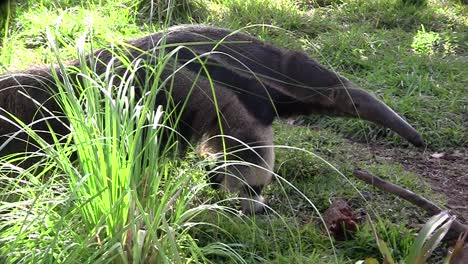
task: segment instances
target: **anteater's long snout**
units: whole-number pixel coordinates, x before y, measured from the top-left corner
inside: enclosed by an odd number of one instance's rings
[[[410,124],[384,103],[365,91],[357,88],[348,88],[346,89],[340,89],[337,93],[335,104],[335,106],[339,111],[346,115],[370,121],[391,129],[410,142],[415,146],[420,147],[424,146],[424,141],[421,135]]]

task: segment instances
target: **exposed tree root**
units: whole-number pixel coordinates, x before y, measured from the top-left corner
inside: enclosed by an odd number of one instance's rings
[[[407,201],[427,211],[430,215],[435,215],[443,211],[443,209],[424,197],[422,197],[411,191],[399,186],[384,180],[365,171],[360,169],[356,169],[353,173],[353,176],[386,192],[394,194]],[[457,220],[454,220],[449,231],[445,236],[444,240],[456,240],[461,233],[468,232],[468,225],[462,223]]]

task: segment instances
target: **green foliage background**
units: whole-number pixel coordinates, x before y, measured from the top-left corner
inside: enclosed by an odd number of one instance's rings
[[[276,214],[252,217],[238,216],[236,201],[230,195],[215,193],[205,186],[203,164],[190,153],[185,160],[172,161],[172,157],[152,157],[160,161],[153,171],[154,177],[130,173],[121,156],[116,156],[116,166],[102,169],[115,169],[124,184],[109,182],[107,188],[118,188],[127,200],[121,204],[118,196],[100,214],[102,218],[96,222],[84,220],[98,214],[96,209],[87,216],[80,208],[93,205],[99,207],[103,204],[89,197],[101,194],[99,188],[89,190],[85,199],[78,199],[72,186],[90,177],[106,179],[107,175],[97,172],[84,176],[79,165],[66,163],[62,167],[49,159],[26,172],[13,166],[9,158],[0,158],[0,262],[116,262],[120,263],[158,261],[187,263],[191,262],[214,263],[225,262],[248,263],[266,262],[285,263],[352,263],[370,257],[380,257],[369,223],[362,219],[358,232],[345,241],[335,241],[329,238],[323,228],[320,217],[334,198],[345,198],[359,212],[370,212],[381,237],[393,250],[395,259],[405,259],[415,234],[414,224],[424,220],[418,210],[399,199],[366,186],[349,178],[354,166],[363,167],[384,178],[436,200],[441,201],[418,176],[406,171],[398,162],[374,156],[369,144],[383,144],[388,148],[400,148],[409,155],[416,150],[387,130],[362,121],[314,116],[298,120],[303,126],[292,126],[279,122],[275,124],[277,163],[275,171],[288,182],[279,179],[265,191]],[[461,1],[343,0],[197,0],[193,1],[69,0],[41,0],[37,1],[13,1],[0,7],[0,63],[3,72],[21,70],[39,64],[57,63],[56,55],[63,61],[77,58],[77,39],[87,31],[91,38],[82,43],[81,49],[96,49],[114,42],[138,37],[174,24],[187,23],[205,23],[235,29],[248,26],[245,31],[281,47],[303,50],[322,63],[346,76],[365,89],[369,90],[402,115],[422,133],[430,151],[468,147],[468,80],[466,72],[468,64],[468,8]],[[131,184],[133,178],[154,184],[154,195],[149,195]],[[57,50],[50,49],[47,37],[48,30],[57,38]],[[175,205],[169,210],[163,202],[169,200]],[[162,178],[168,186],[157,184]],[[109,223],[113,224],[114,230],[107,230]],[[180,186],[191,187],[182,192]],[[167,218],[160,210],[167,210]]]

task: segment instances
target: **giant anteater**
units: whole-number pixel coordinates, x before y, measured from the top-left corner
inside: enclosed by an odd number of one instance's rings
[[[172,60],[159,78],[171,80],[171,88],[159,93],[156,97],[156,104],[167,108],[185,104],[184,109],[178,109],[181,116],[177,129],[184,138],[199,142],[204,139],[201,150],[217,153],[225,148],[233,153],[230,157],[254,164],[250,166],[240,163],[230,166],[223,172],[215,174],[212,179],[229,190],[237,192],[242,197],[262,202],[261,189],[270,182],[274,161],[272,121],[277,117],[284,118],[293,116],[316,114],[362,118],[389,128],[417,146],[423,146],[423,140],[416,130],[385,104],[338,74],[329,70],[302,52],[278,48],[249,35],[217,27],[198,25],[172,27],[165,31],[132,40],[120,46],[129,60],[140,60],[156,65],[159,54],[173,52]],[[56,92],[52,71],[61,76],[61,70],[41,67],[19,72],[7,74],[0,77],[0,116],[0,155],[16,151],[25,137],[17,136],[20,140],[12,140],[5,144],[7,137],[20,129],[6,120],[9,112],[28,124],[52,113],[61,113],[61,108],[51,96]],[[94,61],[95,70],[99,75],[104,73],[108,64],[115,64],[116,73],[119,74],[119,61],[113,59],[112,49],[101,49],[88,57],[88,61]],[[241,203],[243,211],[253,213],[263,210],[262,204],[244,199]],[[53,118],[48,123],[59,133],[67,133],[66,125]],[[47,131],[46,122],[36,122],[32,127],[38,130]],[[137,72],[142,82],[149,77],[143,72]],[[75,66],[80,62],[74,61],[68,65]],[[215,137],[221,133],[227,137]],[[174,73],[174,66],[180,70]],[[140,97],[145,91],[139,91]],[[28,93],[32,98],[23,95]],[[42,103],[43,109],[37,106]],[[174,104],[168,104],[169,99]]]

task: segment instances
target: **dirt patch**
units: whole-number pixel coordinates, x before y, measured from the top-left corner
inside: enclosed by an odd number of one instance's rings
[[[422,179],[428,183],[433,191],[442,194],[446,197],[447,202],[444,206],[455,214],[459,220],[465,223],[468,222],[468,149],[461,149],[444,152],[419,151],[412,148],[405,149],[375,144],[365,144],[349,141],[358,150],[369,153],[377,159],[384,159],[390,162],[398,162],[402,164],[405,169],[421,176]]]

